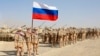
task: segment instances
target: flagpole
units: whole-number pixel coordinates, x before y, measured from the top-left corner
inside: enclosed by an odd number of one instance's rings
[[[31,29],[33,29],[33,18],[32,20]]]
[[[33,19],[34,21],[33,13],[32,14],[32,18],[31,21],[32,19],[31,27],[31,31],[33,28]],[[33,11],[33,7],[32,10]]]

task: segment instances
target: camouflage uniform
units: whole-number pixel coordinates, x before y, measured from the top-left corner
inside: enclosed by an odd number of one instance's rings
[[[31,56],[31,38],[32,36],[31,29],[27,29],[26,33],[25,34],[26,42],[27,48],[28,56]]]
[[[34,55],[38,55],[38,49],[39,39],[37,30],[36,28],[32,34],[32,42],[31,42],[33,47],[33,51]]]
[[[24,44],[23,46],[24,38],[24,33],[20,31],[16,33],[15,36],[15,47],[17,50],[17,56],[23,56],[23,48]]]

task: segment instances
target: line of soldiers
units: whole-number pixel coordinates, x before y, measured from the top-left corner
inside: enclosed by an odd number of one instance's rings
[[[28,28],[27,31],[23,31],[20,29],[16,32],[15,37],[15,47],[17,50],[17,56],[23,56],[24,49],[23,48],[24,44],[23,46],[23,42],[26,42],[28,56],[31,56],[31,52],[32,54],[31,50],[32,50],[31,46],[33,46],[33,51],[34,55],[38,54],[38,48],[40,38],[42,41],[42,43],[46,43],[51,44],[51,47],[58,47],[56,46],[62,47],[67,45],[68,44],[75,44],[78,40],[93,39],[99,38],[100,34],[100,29],[94,28],[77,28],[73,27],[67,28],[61,28],[55,29],[46,27],[44,28],[36,28],[32,30],[33,29]]]
[[[68,28],[60,28],[56,29],[48,28],[44,28],[41,34],[40,34],[42,38],[42,42],[44,43],[48,43],[51,44],[51,47],[56,47],[57,46],[62,47],[67,45],[68,44],[73,44],[77,42],[77,40],[84,40],[88,38],[93,38],[91,39],[99,38],[100,34],[100,29],[94,28],[79,28],[72,27]]]
[[[35,55],[33,56],[38,55],[38,49],[37,51],[38,47],[38,40],[37,29],[34,29],[28,28],[27,31],[24,32],[24,30],[23,32],[21,28],[18,28],[17,32],[15,34],[15,47],[17,51],[17,56],[23,56],[24,54],[24,41],[26,43],[28,56],[31,56],[32,52],[31,52],[32,50],[34,54]],[[33,51],[32,48],[31,47],[33,47]]]

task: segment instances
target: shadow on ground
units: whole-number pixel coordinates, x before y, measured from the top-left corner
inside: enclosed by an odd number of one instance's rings
[[[51,47],[51,45],[49,44],[43,44],[39,45],[39,47]]]
[[[7,55],[0,55],[1,56],[15,56],[16,55],[16,51],[12,50],[13,51],[0,51],[1,52],[5,53]]]
[[[5,53],[7,55],[0,55],[1,56],[16,56],[16,51],[14,50],[10,51],[0,51],[1,52]],[[27,56],[27,53],[25,53],[24,56]]]

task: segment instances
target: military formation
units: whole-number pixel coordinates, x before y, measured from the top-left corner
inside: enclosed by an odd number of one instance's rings
[[[50,46],[53,47],[60,47],[60,48],[70,44],[74,44],[78,42],[76,41],[82,41],[86,39],[95,39],[99,38],[100,34],[100,29],[98,28],[77,28],[73,27],[65,28],[66,27],[58,28],[46,27],[44,28],[36,27],[34,28],[24,28],[26,29],[21,28],[17,28],[17,29],[12,31],[12,32],[14,36],[15,44],[15,48],[17,51],[16,55],[19,56],[23,56],[24,54],[24,43],[26,44],[27,48],[27,56],[31,56],[32,52],[34,55],[34,56],[38,55],[38,51],[39,43],[48,44],[52,45]]]
[[[46,28],[42,29],[42,31],[40,35],[41,35],[41,38],[43,43],[47,43],[51,44],[51,48],[52,47],[59,45],[59,47],[66,46],[64,45],[70,44],[74,44],[79,40],[92,39],[94,39],[99,38],[100,32],[100,30],[96,28],[79,28],[72,27],[68,28],[57,28],[59,29]]]

